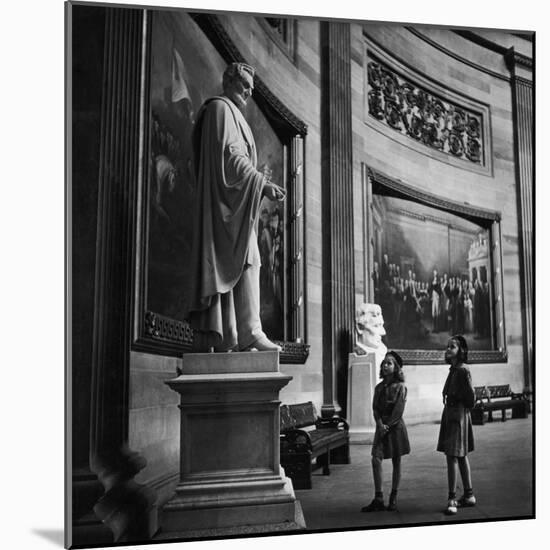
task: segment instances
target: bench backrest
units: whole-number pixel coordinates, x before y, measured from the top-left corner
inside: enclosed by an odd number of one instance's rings
[[[484,399],[489,399],[489,393],[487,387],[483,386],[479,386],[474,388],[475,394],[475,400],[478,401]]]
[[[489,391],[491,399],[498,398],[503,398],[510,397],[512,394],[511,388],[509,384],[505,385],[488,386]]]
[[[303,403],[288,405],[281,405],[280,410],[280,430],[283,432],[288,430],[301,428],[313,425],[315,424],[317,418],[314,407],[312,402]]]
[[[490,402],[494,399],[512,397],[511,385],[507,384],[505,385],[480,386],[474,387],[476,401],[480,401],[485,399]]]

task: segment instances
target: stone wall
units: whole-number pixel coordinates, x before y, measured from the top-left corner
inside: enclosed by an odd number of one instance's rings
[[[147,460],[147,467],[135,477],[138,482],[146,483],[157,491],[160,501],[164,502],[169,498],[179,478],[180,438],[180,426],[179,395],[163,382],[176,377],[176,370],[181,361],[175,358],[159,356],[136,352],[132,352],[130,370],[129,435],[129,448],[136,450]]]
[[[356,202],[355,225],[356,273],[362,276],[364,256],[367,252],[362,232],[364,209],[360,204],[364,196],[364,178],[359,177],[359,163],[364,164],[417,189],[456,202],[500,212],[501,220],[505,323],[508,358],[507,363],[471,365],[474,385],[508,383],[518,392],[524,388],[520,288],[517,198],[514,158],[511,81],[503,55],[483,48],[449,31],[424,27],[412,31],[402,26],[369,25],[364,27],[354,26],[355,41],[363,52],[363,58],[356,61],[354,86],[356,94],[355,109],[362,116],[354,118],[357,141],[354,150],[357,175],[355,185]],[[464,103],[482,106],[487,117],[486,161],[484,169],[469,165],[469,161],[449,162],[443,155],[427,146],[413,146],[411,137],[404,140],[389,126],[385,128],[370,121],[362,92],[366,86],[362,63],[368,44],[401,67],[420,78],[446,99],[459,97]],[[447,370],[445,366],[414,365],[405,367],[409,392],[407,417],[411,422],[435,420],[439,417],[441,406],[440,394]],[[519,41],[525,51],[525,42],[518,38],[485,32],[486,38],[510,46]],[[362,285],[357,284],[356,300],[366,299]]]

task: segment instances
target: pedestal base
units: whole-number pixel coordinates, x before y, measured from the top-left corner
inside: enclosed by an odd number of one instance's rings
[[[372,444],[375,430],[375,424],[372,412],[372,402],[378,373],[376,356],[373,352],[362,355],[351,353],[348,357],[348,414],[350,444]]]
[[[192,537],[192,533],[203,532],[209,535],[223,531],[240,532],[267,532],[271,529],[282,530],[296,530],[305,528],[290,479],[285,476],[279,462],[279,390],[292,379],[278,371],[278,352],[220,353],[185,355],[181,376],[166,383],[181,395],[181,460],[180,481],[173,497],[164,507],[161,522],[162,538]]]
[[[370,445],[373,443],[375,431],[374,429],[366,429],[362,430],[358,429],[352,430],[350,428],[349,432],[350,440],[350,444],[359,445]]]
[[[250,511],[248,507],[242,507],[241,511],[241,518],[234,523],[233,526],[221,527],[194,528],[192,523],[189,524],[189,529],[168,531],[161,530],[153,540],[193,539],[197,539],[209,537],[226,537],[244,535],[265,534],[283,532],[287,533],[303,531],[306,527],[306,525],[301,505],[299,501],[295,501],[293,505],[294,514],[292,520],[287,520],[283,522],[275,523],[242,524],[242,519]],[[192,522],[195,518],[191,515],[187,518]],[[221,510],[222,516],[225,512]]]

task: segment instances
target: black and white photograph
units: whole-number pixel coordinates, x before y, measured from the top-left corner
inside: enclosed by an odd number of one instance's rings
[[[540,520],[538,472],[542,436],[535,441],[536,392],[545,390],[535,367],[535,237],[545,238],[535,225],[535,112],[539,117],[539,24],[453,12],[437,20],[407,12],[383,16],[367,5],[351,12],[321,5],[300,12],[299,6],[178,2],[151,3],[67,1],[55,5],[64,22],[64,274],[64,412],[64,547],[85,548],[159,544],[167,547],[346,544],[351,547],[407,545],[427,548],[421,533],[445,543],[474,544],[481,529],[483,544],[502,547]],[[37,251],[32,273],[48,268],[43,251]],[[49,449],[45,431],[34,459]],[[35,532],[59,546],[54,531]]]
[[[182,9],[66,3],[68,152],[69,304],[68,466],[66,543],[69,547],[259,536],[534,517],[533,422],[533,216],[534,32],[524,29],[509,31]]]

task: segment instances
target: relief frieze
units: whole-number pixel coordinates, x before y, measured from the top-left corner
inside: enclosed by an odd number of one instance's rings
[[[394,130],[431,148],[465,161],[484,166],[483,129],[483,118],[481,113],[477,113],[456,103],[449,101],[405,78],[387,65],[369,55],[367,62],[367,78],[368,114]]]

